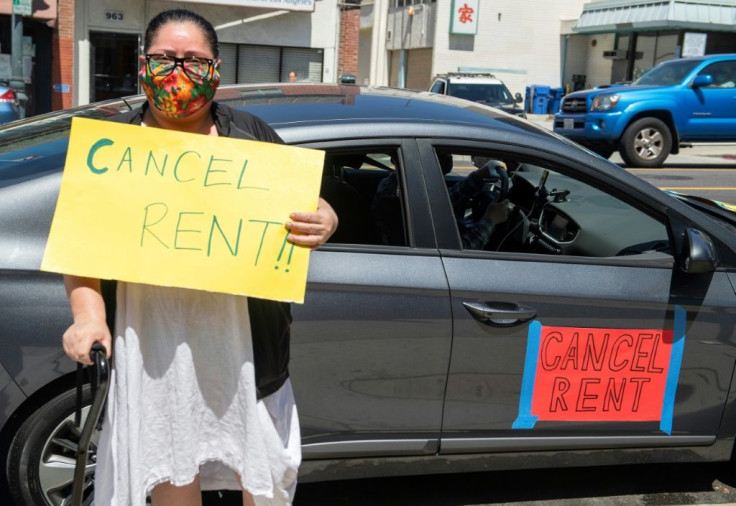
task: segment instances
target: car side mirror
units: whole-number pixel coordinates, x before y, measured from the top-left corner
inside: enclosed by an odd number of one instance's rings
[[[710,237],[703,232],[699,230],[691,228],[686,228],[684,236],[681,269],[685,272],[694,274],[714,272],[718,264],[718,258],[716,249]]]
[[[521,103],[523,102],[523,98],[521,94],[517,92],[514,97],[516,103]]]
[[[692,88],[704,87],[709,86],[713,84],[713,76],[709,74],[702,74],[704,75],[699,75],[695,77],[695,78],[692,82]]]

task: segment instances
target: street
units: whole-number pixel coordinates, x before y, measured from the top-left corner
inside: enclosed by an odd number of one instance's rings
[[[691,147],[682,147],[678,154],[669,156],[662,168],[647,169],[627,167],[626,170],[662,189],[706,197],[728,203],[736,203],[736,143],[726,143],[724,144],[698,144]],[[534,123],[552,131],[553,117],[546,115],[529,115],[528,119]],[[624,167],[623,162],[618,153],[614,153],[609,160]]]
[[[673,164],[667,164],[663,167],[658,169],[626,169],[631,173],[662,189],[671,190],[705,197],[728,203],[736,203],[736,158],[731,164],[700,166],[691,166],[679,163]]]
[[[642,505],[736,504],[736,474],[731,464],[703,464],[658,464],[592,468],[548,469],[426,476],[400,477],[299,484],[295,506],[464,506],[513,505],[536,506],[569,506],[581,504],[600,506]],[[205,501],[205,505],[228,506],[240,504],[236,493],[209,493]]]

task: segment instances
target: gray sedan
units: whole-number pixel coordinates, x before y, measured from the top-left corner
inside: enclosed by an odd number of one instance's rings
[[[716,203],[663,192],[575,144],[497,109],[449,97],[384,88],[298,84],[222,87],[216,99],[261,116],[287,143],[326,151],[321,193],[339,213],[341,227],[329,243],[311,255],[305,304],[293,306],[291,373],[300,414],[304,460],[300,481],[391,475],[646,462],[729,460],[736,430],[736,215]],[[71,117],[105,118],[143,103],[139,96],[54,113],[0,129],[0,443],[7,454],[5,473],[13,499],[19,505],[60,505],[69,496],[78,431],[74,427],[74,364],[62,353],[60,337],[72,320],[60,276],[39,271],[61,180]]]

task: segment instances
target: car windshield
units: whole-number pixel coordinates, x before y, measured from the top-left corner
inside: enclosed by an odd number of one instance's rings
[[[82,117],[94,119],[103,119],[127,110],[141,101],[141,98],[135,98],[130,103],[117,99],[98,103],[91,106],[87,105],[65,110],[57,111],[0,126],[0,153],[6,153],[34,145],[38,143],[67,137],[69,128],[73,117]]]
[[[82,106],[10,123],[0,127],[0,188],[60,170],[64,164],[72,117],[82,117],[96,119],[102,119],[129,109],[129,105],[119,99],[90,106]]]
[[[663,86],[680,84],[683,80],[700,62],[697,60],[672,60],[660,64],[648,70],[640,78],[633,82],[634,85],[654,85]]]
[[[491,105],[512,105],[515,103],[513,98],[510,93],[503,84],[477,83],[478,84],[466,83],[449,83],[447,94],[464,99]]]

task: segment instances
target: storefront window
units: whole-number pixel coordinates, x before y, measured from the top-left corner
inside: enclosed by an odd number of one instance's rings
[[[91,56],[91,101],[98,101],[138,94],[138,83],[137,79],[138,67],[138,56],[139,36],[135,34],[123,34],[90,32]]]
[[[636,40],[635,58],[632,79],[637,79],[647,70],[651,68],[660,62],[675,59],[678,42],[678,33],[637,33]]]

